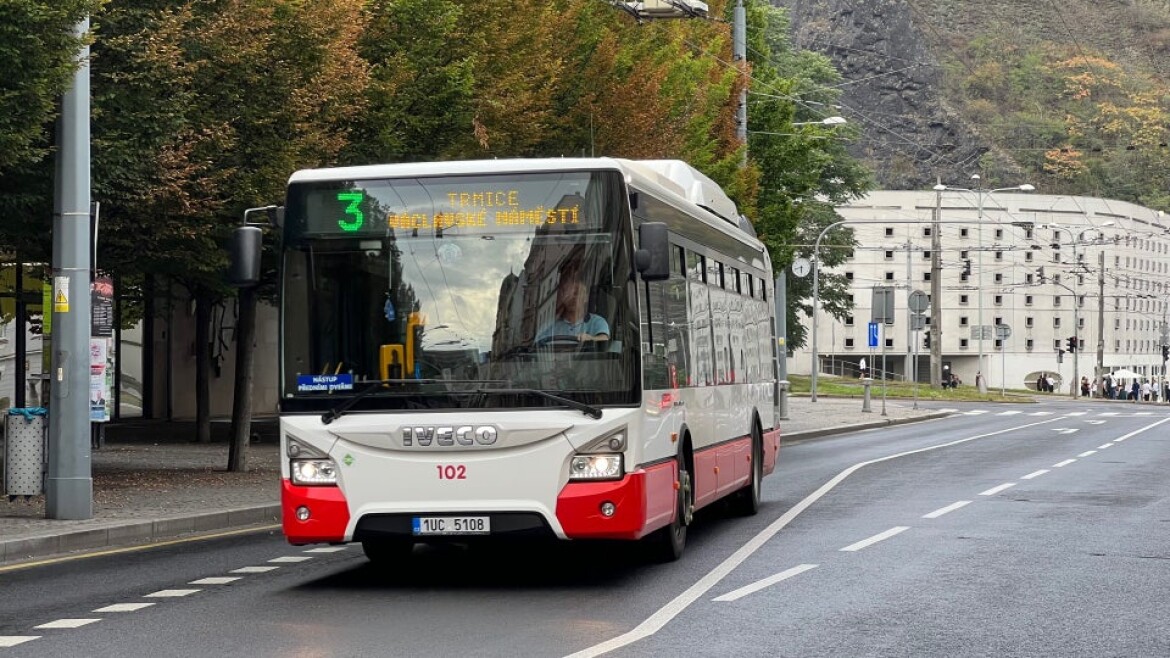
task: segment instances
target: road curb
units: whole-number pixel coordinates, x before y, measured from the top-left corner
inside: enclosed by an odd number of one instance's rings
[[[131,522],[98,522],[101,526],[9,540],[0,540],[0,565],[96,549],[125,547],[146,544],[219,530],[235,529],[264,524],[279,523],[281,516],[281,504],[265,505]]]
[[[784,433],[781,434],[782,443],[788,443],[842,434],[850,432],[872,429],[896,425],[913,423],[949,417],[951,412],[932,412],[921,416],[897,418],[876,419],[870,422],[850,424]]]

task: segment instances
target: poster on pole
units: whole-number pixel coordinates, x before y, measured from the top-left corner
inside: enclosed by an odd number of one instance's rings
[[[108,422],[112,416],[113,357],[112,338],[95,337],[90,339],[90,422]]]

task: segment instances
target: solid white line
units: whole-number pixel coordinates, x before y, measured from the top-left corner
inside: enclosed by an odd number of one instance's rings
[[[100,621],[100,618],[74,618],[72,619],[61,619],[36,626],[33,629],[73,629]]]
[[[242,577],[209,577],[190,582],[191,585],[224,585],[242,579]]]
[[[959,509],[971,503],[973,501],[959,501],[922,516],[922,518],[931,519],[937,518],[952,511]]]
[[[0,648],[13,647],[39,638],[42,636],[0,636]]]
[[[269,563],[297,563],[307,561],[312,559],[312,556],[283,556],[268,560]]]
[[[347,550],[348,546],[328,546],[326,547],[319,547],[305,550],[306,553],[333,553]]]
[[[1076,462],[1078,460],[1074,459],[1067,459],[1057,463],[1052,466],[1054,468],[1060,468]]]
[[[238,573],[247,574],[264,573],[278,569],[278,566],[249,566],[230,571],[229,573]]]
[[[1028,480],[1033,479],[1049,472],[1049,469],[1041,469],[1025,475],[1021,479]]]
[[[1115,444],[1111,443],[1107,443],[1100,446],[1098,446],[1098,450],[1101,450],[1109,448],[1113,446]]]
[[[802,564],[756,582],[715,598],[714,601],[725,602],[734,601],[772,585],[817,567],[819,565],[811,564]]]
[[[1002,484],[982,492],[977,495],[984,496],[991,496],[1003,491],[1016,485],[1016,483],[1013,482],[1009,483]]]
[[[1079,458],[1083,458],[1096,454],[1097,450],[1089,450],[1087,451],[1079,454],[1078,456]]]
[[[174,598],[187,596],[202,591],[199,589],[168,589],[144,595],[144,598]]]
[[[906,526],[898,526],[840,549],[838,551],[851,552],[855,552],[901,533],[910,528]]]
[[[98,613],[127,612],[133,612],[156,604],[152,602],[137,602],[135,603],[126,603],[114,604],[93,610],[93,612]]]
[[[809,507],[856,471],[866,466],[908,456],[962,444],[973,441],[1054,422],[1057,419],[1048,419],[1018,426],[972,436],[945,443],[912,450],[858,463],[848,467],[788,510],[700,579],[628,632],[571,654],[566,658],[592,658],[626,646],[654,634],[703,595]]]

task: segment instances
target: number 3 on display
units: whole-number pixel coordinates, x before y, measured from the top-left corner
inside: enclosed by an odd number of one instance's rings
[[[364,215],[360,208],[360,205],[364,199],[364,192],[360,191],[339,192],[336,197],[338,201],[345,202],[349,202],[343,213],[352,217],[352,222],[345,219],[338,220],[338,224],[342,231],[349,232],[354,232],[359,230],[362,226],[364,222]]]

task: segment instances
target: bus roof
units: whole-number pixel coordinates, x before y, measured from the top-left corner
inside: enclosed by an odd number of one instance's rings
[[[664,197],[664,201],[673,201],[711,225],[761,246],[746,219],[742,219],[734,203],[713,180],[685,162],[678,160],[635,160],[604,158],[531,158],[418,162],[300,170],[292,174],[289,183],[417,177],[540,172],[545,171],[582,171],[615,170],[621,172],[631,184]]]

